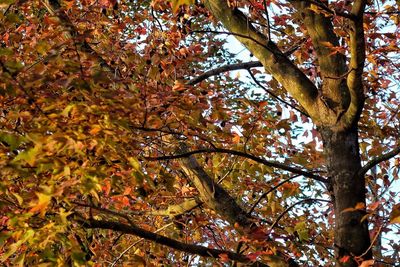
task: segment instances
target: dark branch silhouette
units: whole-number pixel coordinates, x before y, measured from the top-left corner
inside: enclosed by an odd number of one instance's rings
[[[294,203],[282,212],[274,222],[271,226],[270,229],[272,230],[278,223],[283,216],[288,213],[291,209],[297,205],[302,203],[305,202],[325,202],[330,203],[330,201],[325,199],[320,199],[310,198],[306,198],[308,199],[303,199],[298,201]]]
[[[197,77],[192,79],[185,84],[190,85],[194,85],[212,76],[214,76],[224,72],[236,70],[245,69],[247,70],[251,68],[258,67],[263,67],[260,61],[251,61],[250,62],[246,62],[234,64],[225,65],[214,69],[212,69],[202,74]]]
[[[364,176],[370,169],[382,162],[390,159],[394,157],[400,153],[400,146],[398,146],[398,147],[387,153],[382,155],[375,158],[370,161],[360,169],[357,175],[360,177]]]
[[[266,160],[250,154],[240,151],[233,150],[220,148],[215,148],[211,149],[200,149],[184,153],[173,155],[164,156],[156,157],[145,157],[145,159],[150,161],[169,160],[183,158],[188,157],[195,154],[208,153],[222,153],[234,155],[250,159],[258,163],[268,166],[280,169],[304,176],[321,182],[326,183],[327,179],[318,175],[316,175],[308,171],[303,170],[298,168],[289,166],[279,162]]]
[[[129,225],[118,222],[101,220],[90,219],[86,220],[82,219],[77,220],[86,228],[92,228],[107,229],[120,232],[127,234],[131,234],[145,239],[153,241],[156,243],[170,247],[177,250],[192,254],[195,254],[203,257],[207,257],[218,258],[222,255],[227,255],[229,259],[239,262],[250,264],[253,264],[250,266],[269,266],[259,262],[252,263],[250,259],[244,255],[225,250],[214,249],[203,246],[191,244],[187,244],[167,237],[159,234],[154,233],[138,227],[134,225]]]

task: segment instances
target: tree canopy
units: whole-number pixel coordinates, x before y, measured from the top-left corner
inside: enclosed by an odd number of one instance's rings
[[[399,2],[383,0],[372,1],[278,0],[32,0],[1,0],[0,6],[0,261],[7,266],[131,266],[333,266],[371,266],[375,263],[392,266],[400,261],[398,240],[400,217],[399,182],[400,124],[400,45]],[[234,38],[244,46],[240,52],[233,52]]]

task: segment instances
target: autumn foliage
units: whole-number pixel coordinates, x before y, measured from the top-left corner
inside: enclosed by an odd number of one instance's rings
[[[354,77],[362,83],[351,122],[345,120],[356,96],[343,93],[343,101],[336,103],[334,93],[324,95],[323,89],[344,82],[352,89],[352,67],[334,78],[327,74],[330,65],[341,60],[350,66],[357,55],[353,48],[351,20],[356,22],[350,1],[233,1],[151,0],[137,1],[87,0],[41,1],[7,0],[0,3],[0,262],[6,266],[123,266],[200,266],[253,264],[257,266],[331,266],[335,261],[344,266],[368,266],[374,262],[393,264],[399,261],[398,226],[400,222],[399,185],[400,74],[399,47],[399,4],[385,0],[366,3],[361,26],[364,36],[365,61]],[[366,193],[365,200],[344,209],[340,213],[363,215],[354,224],[369,225],[369,238],[366,252],[357,254],[336,248],[335,193],[330,163],[326,158],[327,130],[344,132],[353,127],[357,129],[361,168],[355,172]],[[319,91],[317,95],[296,95],[295,86],[288,88],[291,70],[281,70],[283,79],[258,56],[260,46],[270,51],[281,65],[281,57]],[[246,17],[251,29],[261,34],[254,37],[231,30],[212,7],[221,1],[239,18]],[[339,44],[316,40],[305,19],[315,15],[315,20],[330,21]],[[308,96],[317,98],[321,114],[308,105]],[[237,38],[252,51],[237,49]],[[305,15],[298,10],[305,10],[312,15]],[[338,121],[330,119],[334,112]]]

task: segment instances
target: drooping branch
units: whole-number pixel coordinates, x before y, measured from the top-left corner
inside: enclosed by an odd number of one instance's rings
[[[252,263],[250,259],[244,255],[238,254],[230,251],[214,249],[203,246],[191,244],[187,244],[167,237],[159,234],[154,233],[138,227],[135,225],[129,225],[118,222],[101,220],[90,219],[86,220],[80,218],[77,222],[81,223],[84,228],[90,228],[107,229],[137,236],[154,242],[158,244],[164,245],[180,251],[205,257],[219,258],[221,254],[222,255],[226,255],[230,260],[245,263]],[[269,266],[259,262],[256,262],[251,265],[254,266]]]
[[[228,5],[226,0],[206,0],[205,5],[217,19],[221,21],[224,25],[248,50],[252,52],[254,56],[258,58],[263,65],[266,71],[274,77],[304,108],[311,117],[317,121],[319,120],[321,110],[328,112],[327,108],[319,104],[318,91],[316,87],[300,69],[292,63],[289,59],[272,41],[268,39],[254,28],[247,16],[237,9],[233,9]]]
[[[400,145],[388,153],[382,155],[375,158],[370,161],[360,169],[357,175],[360,177],[364,176],[367,172],[375,166],[382,162],[390,159],[394,157],[399,154],[400,154]]]
[[[280,169],[304,176],[305,177],[313,179],[321,182],[326,183],[327,181],[326,179],[320,176],[314,174],[308,171],[303,170],[298,168],[289,166],[285,164],[279,162],[266,160],[245,152],[227,149],[219,148],[213,148],[211,149],[200,149],[172,155],[156,157],[146,157],[144,158],[151,161],[168,160],[190,157],[192,155],[204,153],[221,153],[235,155],[246,158],[250,159],[258,163],[260,163],[266,166],[272,167]]]
[[[257,61],[253,61],[249,62],[246,62],[234,64],[225,65],[208,71],[192,79],[185,84],[189,85],[193,85],[197,84],[206,79],[212,76],[214,76],[220,74],[224,72],[236,70],[245,69],[247,70],[251,68],[258,67],[262,67],[262,66],[261,62]]]

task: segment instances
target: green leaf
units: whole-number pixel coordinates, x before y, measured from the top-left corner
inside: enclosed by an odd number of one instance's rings
[[[8,5],[12,4],[17,0],[0,0],[0,5]]]
[[[36,156],[41,152],[42,148],[42,146],[38,144],[32,148],[27,150],[20,153],[15,157],[13,161],[16,162],[20,161],[24,161],[30,165],[30,166],[34,166],[37,158]]]
[[[302,222],[298,222],[295,226],[294,229],[298,234],[300,241],[307,241],[309,239],[309,235],[307,226],[305,221],[300,221]]]
[[[8,71],[12,73],[15,73],[22,69],[24,66],[22,62],[18,61],[7,61],[9,62],[5,62],[5,64],[4,64]]]
[[[17,200],[19,205],[22,205],[23,201],[23,199],[19,194],[15,193],[11,193]]]
[[[13,50],[9,48],[0,48],[0,56],[8,56],[13,55]]]
[[[12,151],[16,149],[23,141],[24,143],[25,138],[18,136],[17,135],[5,132],[0,132],[0,141],[2,141],[6,143],[10,146],[10,150]]]

